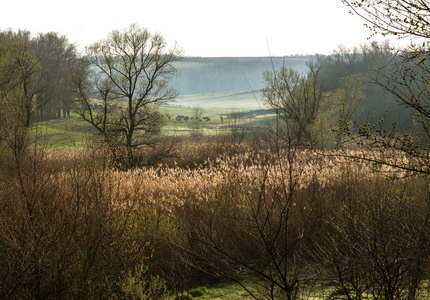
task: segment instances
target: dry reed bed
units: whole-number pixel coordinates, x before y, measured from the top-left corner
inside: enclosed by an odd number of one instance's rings
[[[378,176],[378,174],[370,172],[371,165],[349,160],[335,153],[324,155],[309,150],[294,153],[293,160],[288,153],[273,154],[266,151],[254,152],[250,151],[230,157],[221,157],[211,160],[207,160],[202,164],[194,168],[170,167],[161,166],[149,168],[141,168],[124,171],[99,166],[90,173],[86,167],[76,168],[53,175],[59,182],[60,186],[66,187],[72,177],[76,180],[86,180],[92,176],[94,181],[98,182],[100,187],[99,197],[109,199],[118,207],[137,207],[144,208],[155,204],[168,209],[174,206],[180,206],[190,201],[207,201],[221,188],[226,187],[238,189],[250,193],[257,190],[264,184],[272,189],[288,189],[294,185],[294,189],[302,189],[312,182],[317,182],[322,185],[334,180],[340,180],[345,173],[357,173],[366,172],[367,176]]]
[[[127,260],[130,264],[141,263],[146,252],[155,254],[151,258],[156,266],[164,271],[171,269],[171,248],[163,243],[163,238],[168,237],[175,243],[185,243],[185,247],[195,247],[188,244],[183,232],[202,234],[195,228],[205,230],[205,214],[212,209],[219,209],[214,217],[218,218],[216,232],[233,242],[233,249],[250,249],[250,257],[256,253],[248,238],[254,232],[249,230],[248,211],[263,185],[269,193],[292,188],[299,192],[294,199],[289,228],[290,234],[300,240],[304,233],[316,232],[320,225],[318,220],[338,214],[344,218],[345,198],[361,201],[357,207],[365,212],[362,220],[367,222],[370,211],[372,216],[380,210],[367,209],[382,204],[374,200],[381,195],[387,207],[400,201],[392,201],[384,191],[375,194],[376,189],[391,188],[390,182],[380,185],[375,181],[375,188],[364,186],[374,178],[381,179],[381,174],[372,172],[372,166],[366,163],[345,158],[344,153],[336,152],[322,154],[311,151],[293,151],[273,154],[268,151],[247,151],[234,155],[206,159],[203,163],[187,168],[178,165],[170,167],[161,166],[123,171],[109,167],[109,160],[101,154],[75,150],[59,152],[45,152],[45,173],[42,168],[29,168],[27,181],[24,186],[22,195],[12,195],[19,190],[13,186],[19,185],[18,176],[4,180],[5,186],[0,188],[0,198],[5,200],[2,208],[5,216],[11,216],[0,222],[0,229],[5,245],[3,249],[20,249],[17,236],[21,230],[26,234],[39,231],[43,234],[41,240],[54,249],[58,249],[57,243],[64,243],[64,249],[72,249],[69,242],[73,241],[78,249],[93,249],[94,243],[102,243],[101,252],[98,263],[101,269],[94,269],[95,277],[102,270],[107,277],[114,268],[106,265],[106,261]],[[268,205],[265,213],[257,216],[276,222],[276,214],[269,215],[276,207]],[[402,207],[400,217],[405,212],[404,207],[414,212],[421,203],[406,195],[412,204]],[[286,200],[271,194],[255,205],[263,205],[277,199]],[[49,264],[58,251],[54,251],[40,254]],[[27,221],[27,213],[38,213],[35,227]],[[142,209],[128,222],[127,217],[130,210],[117,208]],[[80,252],[76,252],[70,261],[85,263]],[[319,197],[312,198],[312,189],[306,189],[317,183]],[[26,201],[37,196],[35,209],[28,206]],[[243,195],[249,200],[242,210],[240,200]],[[200,148],[196,147],[188,154],[196,157]],[[317,204],[321,209],[306,209]],[[391,168],[378,168],[385,173]],[[73,229],[73,224],[79,224],[78,230]],[[226,199],[219,198],[226,191]],[[410,228],[418,228],[413,221]],[[387,223],[393,225],[391,216]],[[360,155],[351,151],[348,155]],[[412,220],[419,219],[415,213]],[[179,225],[184,231],[176,230]],[[374,223],[364,223],[370,227]],[[29,244],[29,254],[33,246]],[[175,220],[184,222],[178,225]],[[10,241],[3,238],[10,236]],[[382,237],[388,236],[384,231]],[[75,277],[73,269],[70,274]],[[238,215],[242,218],[231,218]],[[351,195],[350,191],[358,191]]]

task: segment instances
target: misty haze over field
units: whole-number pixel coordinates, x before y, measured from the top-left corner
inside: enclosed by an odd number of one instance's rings
[[[172,85],[181,95],[214,93],[223,92],[251,90],[259,90],[264,87],[263,72],[267,71],[271,71],[273,67],[277,70],[283,65],[301,72],[308,70],[306,64],[309,60],[311,56],[290,56],[286,57],[224,57],[214,58],[192,57],[185,58],[174,64],[180,73],[171,82]]]

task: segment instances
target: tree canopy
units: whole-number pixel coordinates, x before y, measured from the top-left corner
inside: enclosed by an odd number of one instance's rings
[[[78,69],[73,72],[72,80],[78,100],[75,110],[80,116],[102,134],[104,142],[107,144],[115,159],[126,165],[131,165],[135,163],[134,148],[144,145],[152,146],[155,141],[152,137],[159,132],[163,117],[157,111],[157,105],[173,99],[177,96],[177,92],[169,86],[169,81],[177,72],[173,63],[182,57],[182,51],[175,46],[169,49],[162,35],[152,33],[134,24],[122,31],[117,30],[110,33],[107,38],[90,46],[86,50],[85,62],[79,64]]]

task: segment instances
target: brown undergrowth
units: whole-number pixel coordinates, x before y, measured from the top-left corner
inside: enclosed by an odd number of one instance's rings
[[[248,283],[243,287],[257,298],[305,298],[315,294],[328,299],[333,293],[357,299],[371,295],[375,298],[394,299],[419,294],[429,274],[426,262],[428,258],[429,229],[428,181],[424,178],[392,178],[381,168],[377,173],[371,164],[346,159],[333,152],[323,154],[308,150],[285,150],[274,153],[263,147],[256,149],[245,143],[232,151],[217,143],[188,143],[181,144],[175,162],[171,158],[157,165],[123,171],[110,167],[109,159],[101,153],[75,150],[30,152],[3,160],[0,187],[0,248],[3,255],[0,259],[0,295],[3,300],[29,297],[56,298],[144,297],[154,299],[165,297],[168,289],[181,293],[196,285],[207,284],[221,278]]]

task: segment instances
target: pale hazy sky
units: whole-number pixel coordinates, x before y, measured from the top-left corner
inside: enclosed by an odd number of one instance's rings
[[[186,56],[269,56],[269,49],[273,56],[300,54],[329,54],[341,44],[349,48],[365,43],[370,34],[359,17],[349,14],[348,9],[340,0],[217,0],[80,0],[69,1],[47,0],[29,0],[13,1],[9,0],[1,4],[0,17],[0,30],[11,29],[27,29],[33,33],[54,31],[66,36],[81,49],[90,44],[106,37],[109,32],[116,29],[122,29],[133,23],[161,33],[171,45],[175,41],[183,49]]]

